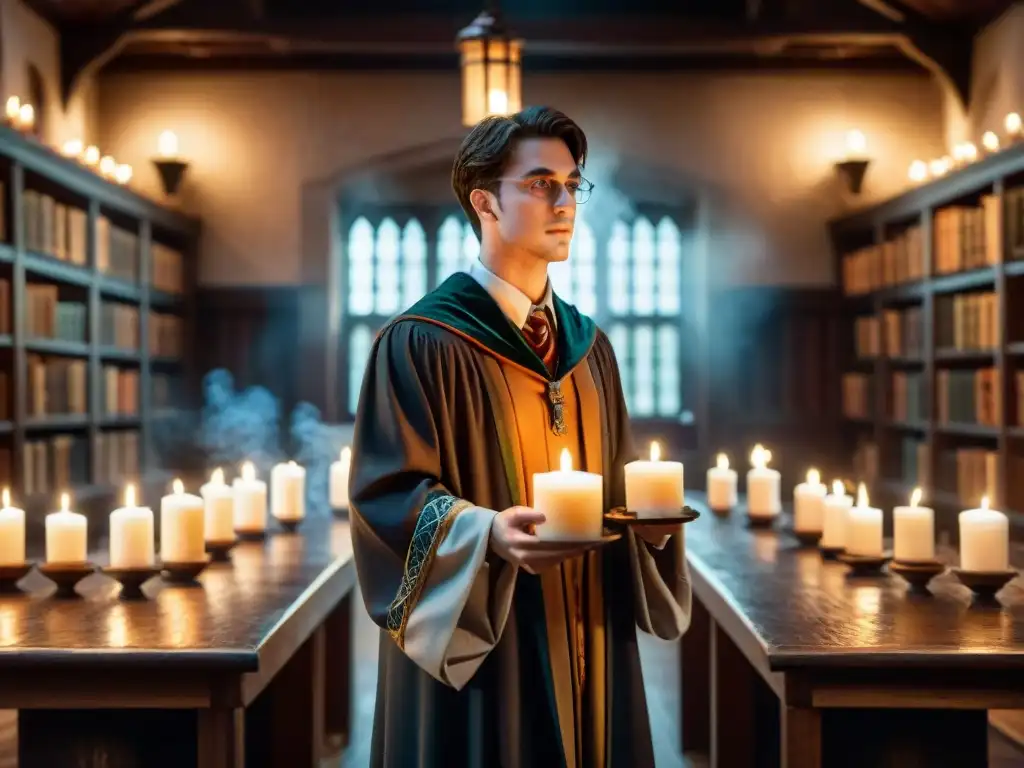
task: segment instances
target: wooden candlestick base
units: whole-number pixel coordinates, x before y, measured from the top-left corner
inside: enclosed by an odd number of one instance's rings
[[[74,587],[82,580],[96,571],[96,565],[90,562],[81,562],[79,563],[45,563],[37,569],[58,587],[53,596],[63,598],[71,598],[79,596]]]
[[[123,599],[143,599],[145,596],[142,590],[144,584],[160,572],[155,566],[143,567],[134,567],[124,568],[107,566],[102,569],[103,573],[121,584],[122,588],[119,596]]]
[[[977,599],[984,601],[994,601],[996,594],[1019,573],[1015,570],[991,572],[966,571],[960,568],[952,568],[952,572],[959,581],[973,592]]]
[[[287,520],[282,520],[278,519],[277,521],[283,530],[289,533],[293,533],[296,532],[303,519]]]
[[[894,560],[889,567],[890,571],[900,576],[909,583],[913,591],[930,594],[927,587],[933,578],[943,573],[947,567],[937,560],[925,561],[904,561]]]
[[[667,516],[651,517],[639,517],[636,512],[630,511],[623,507],[615,507],[605,513],[604,518],[607,523],[625,525],[677,525],[692,522],[700,517],[700,513],[688,506],[684,506],[675,514]]]
[[[210,557],[212,562],[227,562],[230,558],[230,552],[238,542],[235,538],[229,541],[206,541],[205,548]]]
[[[885,552],[882,556],[866,555],[856,555],[845,553],[838,555],[838,560],[850,567],[852,576],[857,577],[861,577],[878,576],[883,575],[883,568],[891,560],[891,554]]]
[[[830,560],[835,560],[844,553],[845,549],[844,547],[824,546],[819,546],[819,550],[823,559]]]
[[[236,530],[235,532],[237,540],[250,542],[255,541],[262,541],[266,539],[267,533],[265,529],[256,531],[250,530]]]
[[[820,531],[800,531],[794,530],[793,535],[803,547],[816,547],[818,544],[822,535]]]
[[[209,563],[209,558],[204,560],[193,562],[163,562],[161,566],[161,572],[165,581],[172,584],[194,584],[198,575],[204,571]]]
[[[26,561],[22,563],[14,564],[0,565],[0,593],[10,593],[19,591],[18,582],[23,578],[31,571],[35,564],[33,561]]]
[[[747,518],[749,528],[756,528],[760,529],[772,527],[778,516],[776,515],[752,515],[748,511]]]

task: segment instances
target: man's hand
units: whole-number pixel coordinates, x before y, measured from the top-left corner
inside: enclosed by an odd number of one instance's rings
[[[548,544],[542,549],[538,548],[539,540],[533,531],[536,525],[544,522],[545,518],[544,514],[528,507],[517,506],[506,509],[495,516],[492,522],[490,540],[491,549],[504,560],[533,574],[583,552],[579,546],[571,542],[566,542],[564,546],[554,549]]]
[[[657,549],[663,549],[668,542],[671,536],[682,531],[682,523],[661,524],[653,522],[651,523],[639,524],[632,526],[633,531],[642,539]]]

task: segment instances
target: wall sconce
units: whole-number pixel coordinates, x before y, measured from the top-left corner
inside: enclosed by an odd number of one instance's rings
[[[173,132],[165,129],[158,138],[158,157],[152,161],[159,172],[165,193],[169,196],[176,196],[189,165],[178,157],[178,136]]]
[[[866,156],[866,137],[860,130],[852,130],[847,133],[846,140],[846,159],[836,163],[835,168],[844,181],[850,193],[856,195],[861,192],[863,181],[870,161]]]

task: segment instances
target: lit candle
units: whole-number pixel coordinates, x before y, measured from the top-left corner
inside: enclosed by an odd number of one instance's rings
[[[12,123],[16,123],[19,117],[21,105],[20,98],[17,96],[10,96],[7,100],[5,106],[5,115],[8,122]]]
[[[351,457],[351,449],[346,446],[341,451],[339,459],[331,464],[329,478],[329,491],[330,505],[333,509],[346,510],[349,506],[349,480]]]
[[[87,520],[85,516],[69,510],[70,499],[68,493],[62,493],[60,498],[61,502],[61,509],[47,515],[45,519],[46,561],[50,563],[69,563],[84,564],[87,560]]]
[[[176,159],[179,151],[179,141],[177,136],[173,131],[165,130],[158,136],[157,146],[158,144],[158,155],[163,159]]]
[[[853,499],[845,493],[845,488],[842,480],[834,480],[832,494],[826,495],[823,505],[823,527],[819,547],[826,549],[844,549],[846,538],[845,532],[847,515],[852,505]]]
[[[931,508],[919,506],[922,496],[921,488],[915,488],[910,499],[910,506],[898,506],[894,508],[894,559],[903,562],[927,562],[935,559],[934,542],[934,512]]]
[[[997,134],[992,131],[986,131],[982,137],[982,144],[985,150],[990,153],[998,152],[1000,144]]]
[[[820,480],[820,474],[818,470],[811,468],[807,474],[806,481],[794,486],[794,530],[798,532],[815,533],[820,533],[823,527],[824,501],[827,494],[827,488]]]
[[[845,144],[846,146],[846,160],[862,159],[866,156],[867,146],[866,136],[862,131],[854,129],[847,132]]]
[[[883,518],[882,509],[868,506],[868,496],[864,483],[860,483],[858,488],[857,504],[849,509],[847,516],[845,540],[845,550],[848,555],[874,557],[881,557],[883,550],[882,546],[883,538]]]
[[[91,145],[84,150],[82,157],[83,163],[88,166],[96,166],[99,164],[101,156],[98,147]]]
[[[0,565],[18,565],[25,563],[25,513],[23,509],[12,507],[9,489],[4,488],[2,492],[2,509],[0,509]]]
[[[928,164],[921,160],[914,160],[911,164],[908,170],[908,177],[912,182],[919,183],[925,181],[928,176]]]
[[[152,508],[136,506],[135,489],[130,483],[125,489],[123,507],[114,510],[109,517],[109,559],[111,568],[141,568],[152,567],[155,562],[154,517]]]
[[[77,158],[81,156],[84,150],[84,145],[81,139],[74,139],[64,142],[61,151],[65,157],[73,158]]]
[[[1004,126],[1007,134],[1014,140],[1020,137],[1022,129],[1022,123],[1021,116],[1017,113],[1008,113],[1004,122]]]
[[[223,470],[218,468],[213,471],[210,481],[201,486],[200,493],[204,501],[205,513],[204,528],[206,541],[216,543],[229,543],[235,540],[234,525],[234,493],[232,488],[225,483]]]
[[[572,470],[572,456],[567,449],[563,449],[560,459],[560,470],[533,474],[533,507],[546,515],[546,521],[536,526],[536,536],[543,540],[595,540],[600,538],[602,532],[604,511],[603,490],[603,477],[598,474]]]
[[[781,478],[779,471],[766,467],[771,458],[771,452],[767,450],[761,445],[757,444],[751,453],[750,461],[753,466],[748,472],[746,478],[746,488],[748,515],[752,517],[773,517],[778,515],[781,510],[780,482]]]
[[[933,178],[938,178],[944,176],[950,169],[952,165],[952,161],[948,156],[932,160],[929,165],[929,170]]]
[[[256,478],[255,468],[251,462],[247,462],[242,466],[241,477],[237,477],[232,481],[235,495],[235,504],[234,527],[236,532],[253,533],[261,533],[265,531],[267,522],[267,490],[266,483]]]
[[[723,453],[719,453],[716,458],[716,466],[708,469],[707,474],[707,493],[709,506],[712,510],[723,511],[729,510],[737,505],[737,472],[729,467],[729,461],[727,455]]]
[[[116,182],[122,185],[128,184],[131,180],[133,176],[133,169],[131,165],[125,164],[118,164],[114,172],[114,178]]]
[[[653,441],[650,446],[650,461],[638,460],[627,463],[624,468],[625,478],[625,502],[627,510],[635,512],[638,518],[676,516],[680,514],[684,505],[684,467],[681,462],[661,460],[659,443]]]
[[[306,470],[293,461],[285,463],[279,463],[272,468],[270,488],[271,496],[271,513],[276,519],[284,521],[295,521],[302,520],[305,516],[305,488]]]
[[[989,509],[988,496],[982,498],[980,508],[963,511],[959,515],[960,547],[960,566],[962,570],[974,572],[1006,572],[1009,568],[1009,529],[1007,516],[1000,511]]]
[[[173,492],[161,498],[160,528],[161,534],[161,559],[166,563],[191,563],[200,562],[205,559],[205,506],[202,498],[192,494],[186,494],[181,480],[175,479],[173,483]]]
[[[108,178],[112,178],[116,172],[117,166],[116,160],[110,155],[102,156],[99,162],[98,169],[101,175]]]
[[[16,122],[16,126],[23,131],[30,131],[34,127],[35,119],[34,107],[30,104],[22,104],[19,110]]]

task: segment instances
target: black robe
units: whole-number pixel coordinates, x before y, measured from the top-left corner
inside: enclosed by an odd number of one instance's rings
[[[555,296],[559,356],[553,377],[489,294],[469,274],[457,273],[381,330],[371,351],[356,418],[350,488],[353,544],[359,579],[368,612],[382,630],[372,754],[374,768],[547,768],[647,768],[655,765],[636,637],[637,627],[665,639],[678,639],[689,623],[690,591],[681,532],[659,551],[629,531],[619,540],[534,576],[511,566],[488,549],[494,512],[531,501],[532,474],[557,468],[559,454],[568,447],[576,468],[603,475],[606,507],[624,504],[624,463],[635,459],[618,370],[609,340],[591,320]]]

